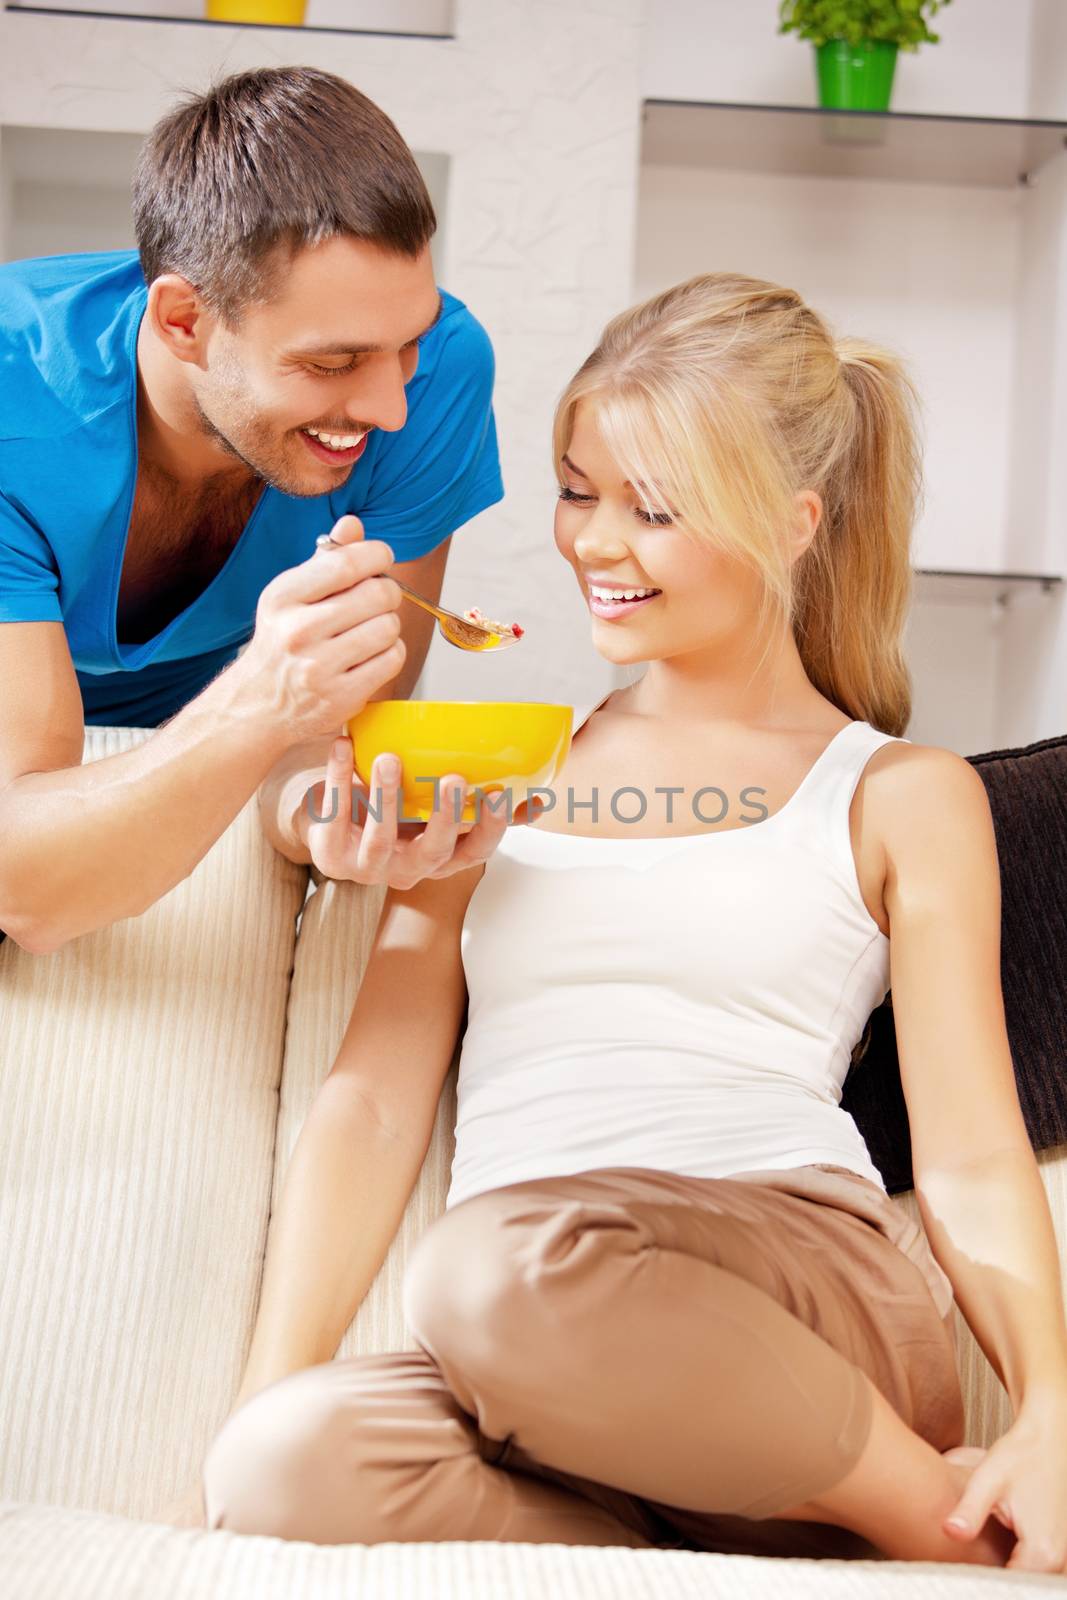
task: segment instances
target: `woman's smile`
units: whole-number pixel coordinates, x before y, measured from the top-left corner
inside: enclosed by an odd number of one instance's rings
[[[609,588],[605,586],[588,584],[588,601],[590,610],[594,616],[607,620],[617,619],[644,607],[660,597],[662,591],[655,589],[639,589]]]

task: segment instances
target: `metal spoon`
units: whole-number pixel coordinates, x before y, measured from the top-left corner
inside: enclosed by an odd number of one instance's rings
[[[483,651],[503,649],[519,642],[518,635],[504,634],[471,621],[432,603],[394,577],[394,581],[405,596],[437,618],[439,632],[450,644],[467,651]],[[327,533],[316,538],[317,547],[345,548]]]

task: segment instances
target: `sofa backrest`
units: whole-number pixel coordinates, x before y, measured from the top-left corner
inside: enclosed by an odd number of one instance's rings
[[[267,845],[251,801],[190,876],[144,915],[83,936],[51,955],[27,954],[10,939],[0,943],[0,1496],[133,1514],[150,1514],[194,1480],[208,1443],[232,1404],[252,1330],[268,1221],[290,970],[308,874]],[[87,762],[136,746],[148,731],[89,728],[84,747]]]

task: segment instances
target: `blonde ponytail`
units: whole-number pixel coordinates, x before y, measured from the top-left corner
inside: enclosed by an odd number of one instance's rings
[[[884,350],[851,337],[835,342],[841,382],[849,397],[851,414],[823,478],[824,527],[796,569],[793,625],[801,655],[813,683],[840,707],[893,735],[903,735],[911,716],[910,680],[901,642],[912,595],[911,538],[921,492],[921,460],[918,439],[918,397],[899,360]]]

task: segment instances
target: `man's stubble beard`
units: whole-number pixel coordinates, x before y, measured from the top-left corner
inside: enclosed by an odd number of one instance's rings
[[[348,479],[330,486],[329,490],[318,488],[307,488],[293,481],[282,466],[269,461],[257,460],[246,454],[228,433],[208,416],[195,390],[192,397],[200,430],[224,452],[232,457],[269,486],[291,497],[316,498],[341,488]],[[232,402],[235,412],[242,410],[239,384],[244,375],[238,363],[228,362],[227,366],[224,402]],[[234,431],[240,435],[254,430],[257,418],[253,414],[248,417],[247,426],[243,422]]]

